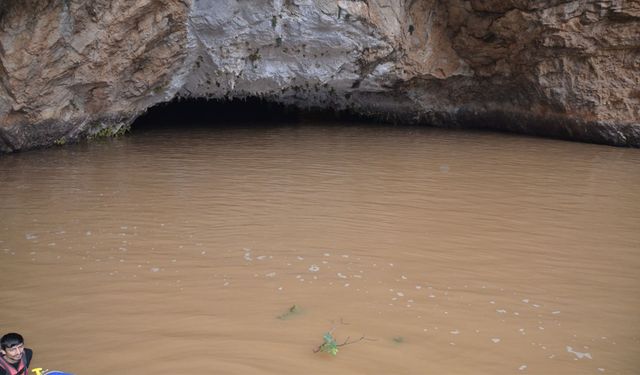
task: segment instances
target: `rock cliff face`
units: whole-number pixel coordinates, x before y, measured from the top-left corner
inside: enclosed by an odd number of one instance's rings
[[[455,127],[483,127],[615,145],[640,146],[640,5],[637,1],[483,0],[51,0],[4,0],[0,5],[0,150],[5,152],[55,144],[119,131],[155,104],[177,98],[231,98],[253,96],[306,108],[343,109],[374,118]]]

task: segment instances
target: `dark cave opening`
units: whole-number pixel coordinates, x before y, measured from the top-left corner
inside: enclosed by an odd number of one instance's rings
[[[179,99],[153,106],[145,113],[136,119],[132,125],[132,131],[146,131],[160,127],[168,128],[173,127],[224,127],[241,125],[245,127],[266,127],[282,125],[294,125],[298,123],[311,121],[328,124],[335,121],[345,122],[344,124],[363,121],[372,122],[370,120],[346,110],[333,110],[312,108],[308,109],[266,100],[258,97],[248,97],[241,99],[222,100],[204,99]]]

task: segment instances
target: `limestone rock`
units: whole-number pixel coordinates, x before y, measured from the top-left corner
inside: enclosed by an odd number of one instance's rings
[[[367,117],[441,126],[482,127],[615,145],[640,146],[640,6],[637,1],[615,0],[543,0],[158,0],[6,0],[0,4],[0,151],[11,151],[75,140],[106,130],[115,131],[128,125],[151,106],[177,98],[229,98],[253,96],[306,108],[346,109]]]

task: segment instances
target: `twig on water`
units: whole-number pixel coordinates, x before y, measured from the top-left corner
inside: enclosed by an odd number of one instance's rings
[[[354,341],[350,341],[350,335],[343,343],[339,344],[335,341],[335,339],[332,335],[332,333],[335,328],[328,332],[323,336],[324,342],[312,351],[315,353],[321,352],[326,352],[330,354],[335,356],[339,350],[337,349],[340,347],[356,343],[365,340],[371,341],[375,341],[375,339],[370,339],[363,336],[358,339]]]

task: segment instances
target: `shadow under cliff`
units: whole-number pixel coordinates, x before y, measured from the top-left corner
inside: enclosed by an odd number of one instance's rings
[[[541,116],[526,112],[493,110],[459,107],[449,112],[431,112],[419,113],[414,110],[387,110],[382,106],[374,106],[363,110],[304,107],[283,104],[257,97],[248,97],[242,99],[220,100],[198,99],[178,99],[152,107],[144,114],[136,119],[130,127],[133,132],[145,132],[160,128],[227,128],[232,127],[255,128],[316,123],[325,126],[346,126],[367,123],[371,126],[426,126],[462,130],[489,131],[617,146],[640,147],[640,128],[632,126],[615,126],[610,124],[576,120],[556,115]]]

